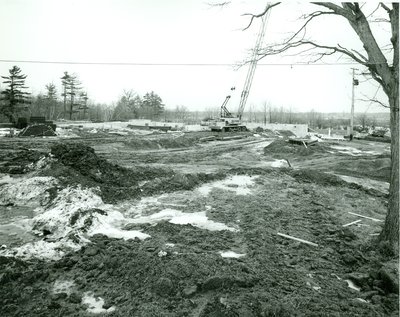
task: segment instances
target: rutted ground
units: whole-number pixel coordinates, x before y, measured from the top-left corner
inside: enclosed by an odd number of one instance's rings
[[[23,207],[15,205],[21,201],[35,209],[27,221],[40,236],[33,237],[30,247],[15,248],[27,240],[5,248],[2,252],[9,255],[17,253],[20,257],[0,257],[1,274],[0,313],[5,316],[84,316],[97,313],[120,316],[396,316],[398,302],[390,258],[384,247],[374,245],[373,240],[382,223],[365,218],[353,225],[342,226],[360,219],[350,212],[381,220],[385,217],[386,193],[343,180],[332,173],[339,173],[336,159],[346,159],[348,168],[343,173],[354,169],[353,176],[364,177],[362,172],[356,174],[359,161],[326,144],[308,150],[297,146],[268,154],[268,145],[263,155],[264,147],[273,141],[250,136],[245,139],[220,144],[191,144],[189,148],[170,151],[160,150],[151,152],[123,147],[113,158],[112,144],[108,149],[104,142],[93,144],[109,161],[103,159],[90,149],[73,142],[71,146],[48,144],[44,146],[45,159],[39,154],[30,163],[24,151],[15,153],[18,164],[3,164],[3,173],[19,165],[19,182],[5,174],[1,183],[3,210]],[[13,200],[12,192],[24,182],[36,182],[38,190],[32,195]],[[277,232],[308,240],[319,245],[313,246],[280,237]],[[301,163],[310,168],[314,162],[334,156],[330,164],[303,170]],[[377,154],[364,153],[363,159],[375,162],[387,157],[381,152]],[[55,261],[41,260],[36,257],[51,249],[47,255]],[[375,179],[385,181],[385,163],[381,163],[383,170]],[[117,161],[123,161],[129,168],[113,165]],[[296,168],[288,168],[287,160]],[[46,178],[48,186],[41,186]]]

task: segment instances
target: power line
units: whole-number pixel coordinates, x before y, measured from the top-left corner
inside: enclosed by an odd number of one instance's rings
[[[209,66],[220,66],[224,67],[228,66],[235,67],[239,66],[239,64],[231,63],[164,63],[142,62],[87,62],[65,61],[55,61],[33,60],[12,60],[0,59],[0,63],[19,63],[42,64],[50,64],[73,65],[88,65],[111,66],[176,66],[194,67]],[[360,65],[356,62],[345,62],[323,63],[316,63],[296,62],[294,63],[258,63],[257,66],[326,66],[349,65]],[[374,63],[370,65],[377,65],[380,63]]]

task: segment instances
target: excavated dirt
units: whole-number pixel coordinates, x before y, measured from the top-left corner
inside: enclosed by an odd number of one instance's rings
[[[304,153],[305,148],[295,145],[280,150],[286,143],[275,143],[264,150],[256,148],[261,140],[254,138],[221,143],[199,144],[192,140],[178,150],[154,150],[151,144],[139,149],[135,140],[123,137],[119,153],[114,150],[116,139],[106,141],[94,139],[61,143],[43,140],[40,153],[29,156],[16,151],[12,161],[31,168],[20,168],[20,175],[51,176],[59,180],[53,199],[67,186],[98,187],[102,200],[126,212],[141,210],[123,230],[139,230],[151,237],[144,239],[118,239],[99,234],[90,237],[90,242],[77,251],[71,251],[59,260],[22,259],[0,256],[0,316],[93,316],[96,312],[109,316],[324,316],[398,316],[398,262],[384,245],[375,243],[383,222],[353,216],[350,212],[381,220],[385,218],[387,196],[381,192],[344,181],[332,173],[337,171],[339,159],[350,167],[340,170],[343,174],[350,170],[359,176],[367,174],[357,167],[383,169],[373,177],[380,179],[387,177],[387,154],[359,156],[360,160],[331,149],[329,144],[318,144]],[[179,222],[160,217],[156,222],[140,221],[161,213],[166,208],[173,214],[196,215],[203,210],[210,221],[222,223],[233,230],[209,230],[184,221]],[[274,159],[289,159],[294,167],[264,167],[264,163]],[[72,214],[68,224],[74,225],[94,210]],[[229,180],[230,176],[247,177],[246,191],[240,191],[241,185]],[[318,244],[310,245],[282,237],[278,232]],[[194,165],[191,172],[182,172],[183,162]],[[216,167],[212,172],[202,173],[198,171],[209,169],[210,165]],[[97,209],[95,214],[104,215],[105,210]],[[361,219],[357,225],[342,226]],[[124,162],[127,167],[119,166],[116,161]]]

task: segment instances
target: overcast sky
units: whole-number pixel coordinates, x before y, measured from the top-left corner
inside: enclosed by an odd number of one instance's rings
[[[19,62],[0,62],[0,74],[4,76],[13,65],[18,65],[27,76],[26,83],[34,94],[45,91],[45,85],[52,82],[60,89],[60,79],[65,71],[77,74],[92,101],[108,103],[117,101],[124,90],[132,90],[142,96],[147,92],[153,91],[159,95],[169,109],[181,104],[191,110],[202,110],[219,107],[232,87],[237,87],[227,108],[236,112],[248,68],[244,66],[238,70],[231,66],[245,60],[254,44],[259,28],[259,20],[247,31],[241,30],[249,23],[249,18],[241,15],[248,12],[259,13],[264,9],[266,2],[258,0],[236,1],[223,8],[211,7],[206,0],[0,0],[0,37],[1,41],[0,60],[14,60]],[[268,57],[259,62],[246,108],[262,109],[264,103],[276,107],[290,108],[295,111],[349,112],[351,104],[351,67],[358,67],[361,73],[364,69],[353,63],[347,58],[336,56],[313,65],[302,65],[307,59],[297,56],[284,57]],[[309,12],[314,6],[301,2],[282,3],[273,9],[268,23],[264,43],[272,43],[287,36],[299,22],[297,18],[304,13]],[[346,21],[339,17],[325,17],[310,25],[308,35],[324,44],[341,44],[351,48],[361,49],[361,44]],[[376,95],[386,103],[385,96],[374,81],[364,81],[364,77],[359,75],[360,85],[356,89],[356,112],[374,112],[385,111],[380,106],[357,100]],[[104,65],[25,63],[20,61],[99,63],[125,63],[133,65]],[[376,36],[384,45],[391,35],[384,28],[376,26]],[[371,5],[368,12],[372,12],[376,5]]]

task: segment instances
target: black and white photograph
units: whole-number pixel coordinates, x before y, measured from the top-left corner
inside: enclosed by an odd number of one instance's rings
[[[229,0],[0,0],[0,317],[306,317],[399,317],[399,2],[332,2]]]

